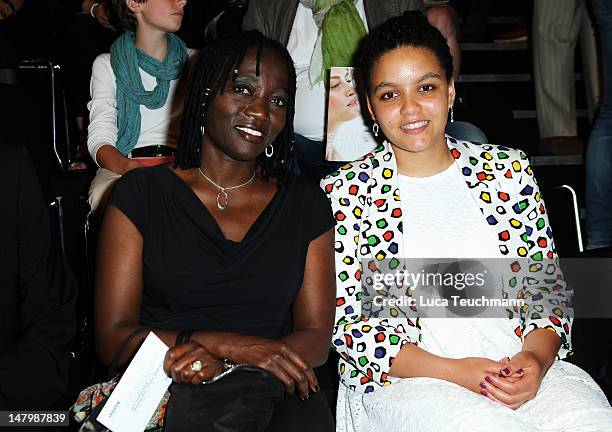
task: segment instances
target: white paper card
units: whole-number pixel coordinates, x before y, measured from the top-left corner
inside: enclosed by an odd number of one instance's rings
[[[137,432],[144,431],[162,398],[171,383],[172,379],[166,375],[163,369],[163,361],[168,348],[154,333],[150,332],[126,370],[98,417],[98,421],[108,428],[113,432]]]

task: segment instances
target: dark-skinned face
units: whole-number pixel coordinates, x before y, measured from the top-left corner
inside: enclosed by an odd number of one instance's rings
[[[269,144],[273,143],[285,125],[287,113],[287,102],[289,81],[286,63],[278,53],[264,48],[261,54],[259,76],[256,76],[256,62],[257,48],[251,48],[247,52],[234,81],[229,78],[224,92],[216,95],[209,106],[205,119],[205,130],[202,146],[211,145],[233,160],[242,161],[254,160]]]

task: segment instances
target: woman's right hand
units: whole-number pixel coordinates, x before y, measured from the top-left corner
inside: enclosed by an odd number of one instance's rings
[[[135,159],[129,158],[121,154],[114,146],[108,145],[103,145],[97,150],[96,159],[100,167],[107,169],[119,175],[123,175],[133,169],[142,167],[143,165]]]
[[[223,372],[224,366],[222,362],[214,357],[204,346],[192,340],[182,344],[175,346],[167,351],[163,364],[163,368],[167,375],[172,377],[173,381],[180,384],[198,384],[206,380],[210,379]],[[192,364],[196,361],[200,361],[201,365],[201,370],[197,371],[192,370]]]
[[[481,383],[488,383],[486,377],[499,376],[500,371],[502,366],[502,362],[480,357],[466,357],[468,358],[455,359],[451,360],[452,364],[450,381],[467,389],[476,393],[486,396],[486,388],[481,387]]]
[[[302,400],[307,399],[310,391],[317,392],[318,382],[312,367],[287,345],[281,342],[250,336],[233,336],[227,341],[230,360],[238,364],[248,364],[260,367],[271,373],[284,384],[288,394],[297,393]]]

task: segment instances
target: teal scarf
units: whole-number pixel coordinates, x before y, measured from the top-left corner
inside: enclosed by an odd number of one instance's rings
[[[116,92],[117,122],[118,132],[116,146],[119,152],[126,156],[134,148],[140,135],[141,125],[140,105],[145,105],[149,110],[158,109],[165,105],[168,97],[170,82],[180,76],[188,57],[187,48],[183,41],[172,33],[168,33],[168,52],[161,62],[135,47],[135,32],[126,32],[117,39],[111,47],[110,56],[111,65],[116,78]],[[156,78],[156,87],[151,91],[146,91],[142,83],[139,68]]]

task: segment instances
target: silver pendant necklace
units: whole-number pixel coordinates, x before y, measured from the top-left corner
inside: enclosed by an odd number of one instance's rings
[[[222,187],[216,183],[202,172],[201,168],[198,167],[197,169],[201,176],[209,182],[219,189],[216,199],[216,203],[219,210],[224,210],[229,207],[229,199],[227,191],[245,186],[253,181],[255,177],[255,170],[247,181],[239,185],[228,187]]]

